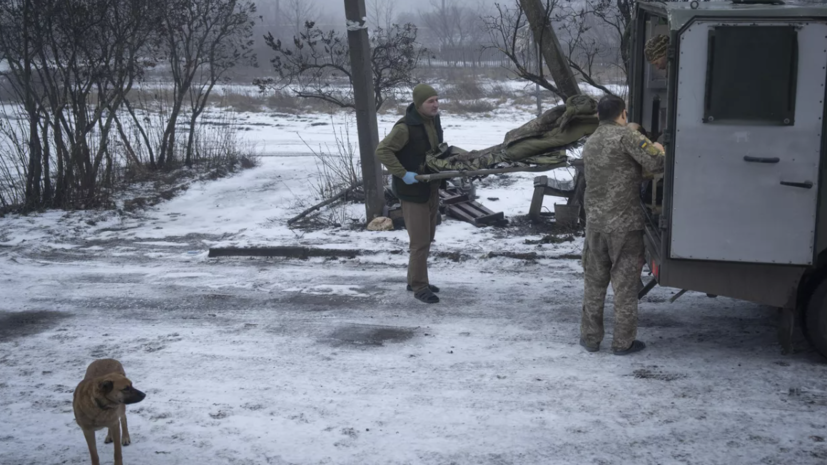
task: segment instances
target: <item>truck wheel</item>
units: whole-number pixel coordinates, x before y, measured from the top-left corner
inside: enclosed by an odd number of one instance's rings
[[[805,324],[805,329],[807,337],[816,350],[827,359],[827,279],[823,279],[811,295],[806,307]]]

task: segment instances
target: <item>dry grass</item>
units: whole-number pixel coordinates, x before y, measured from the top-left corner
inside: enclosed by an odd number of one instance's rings
[[[264,107],[266,100],[260,96],[252,95],[238,92],[226,91],[212,97],[211,102],[216,106],[220,108],[231,108],[237,112],[247,112],[256,113],[264,111]]]
[[[486,96],[485,90],[478,80],[473,78],[463,79],[464,80],[455,81],[442,91],[442,96],[446,98],[460,100],[477,100]]]
[[[486,100],[472,100],[470,101],[454,100],[443,105],[446,111],[455,114],[465,114],[488,113],[493,111],[497,108],[494,104]]]

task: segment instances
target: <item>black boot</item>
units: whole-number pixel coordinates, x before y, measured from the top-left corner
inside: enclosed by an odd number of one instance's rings
[[[636,339],[630,346],[630,347],[624,350],[613,350],[613,355],[626,355],[641,351],[646,347],[645,343]]]
[[[415,298],[423,302],[431,304],[439,302],[439,299],[430,289],[426,288],[418,291],[414,294]]]
[[[599,348],[600,344],[593,345],[588,343],[584,339],[580,339],[580,345],[584,347],[588,352],[595,352],[599,351]]]
[[[441,290],[436,286],[434,285],[429,285],[430,292],[437,293]],[[412,287],[409,285],[407,285],[407,291],[413,291]]]

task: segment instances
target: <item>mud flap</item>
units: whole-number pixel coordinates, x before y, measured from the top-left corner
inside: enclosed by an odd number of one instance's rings
[[[779,309],[778,334],[778,341],[781,347],[781,351],[782,355],[790,355],[804,351],[808,345],[803,331],[802,318],[803,314],[798,307],[797,296],[797,290],[792,288],[788,295],[787,302],[784,306]]]

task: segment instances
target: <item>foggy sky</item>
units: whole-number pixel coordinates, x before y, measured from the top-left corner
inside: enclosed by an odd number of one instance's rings
[[[344,0],[301,0],[312,5],[323,14],[318,20],[323,24],[327,23],[331,26],[335,26],[339,23],[344,23]],[[418,13],[422,11],[428,11],[432,9],[431,0],[365,0],[366,6],[370,9],[373,2],[390,2],[394,4],[394,11],[396,15],[407,12],[412,13]],[[482,14],[487,7],[492,7],[496,3],[511,5],[515,0],[445,0],[448,4],[453,3],[471,8]],[[275,5],[276,0],[254,0],[261,12],[267,11],[271,5]],[[290,0],[280,0],[282,5],[286,4]],[[443,0],[432,0],[440,3]]]
[[[395,0],[396,6],[396,10],[401,11],[410,11],[418,9],[428,10],[431,6],[430,0]],[[344,0],[305,0],[318,5],[326,11],[336,12],[344,17]],[[469,7],[488,6],[492,5],[497,2],[504,4],[510,4],[514,0],[454,0],[457,4],[462,4]],[[367,5],[372,0],[365,0]],[[381,1],[395,1],[393,0],[378,0]],[[261,1],[268,1],[266,0],[258,0]]]

